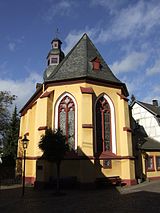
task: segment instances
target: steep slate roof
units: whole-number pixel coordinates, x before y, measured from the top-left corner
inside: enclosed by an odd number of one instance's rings
[[[160,142],[157,142],[159,141],[152,139],[154,138],[147,137],[143,138],[145,139],[145,143],[142,145],[140,149],[147,151],[159,151],[160,149]]]
[[[119,87],[121,88],[125,96],[129,95],[126,85],[116,78],[94,45],[87,35],[88,34],[84,34],[80,40],[78,42],[71,50],[63,60],[55,67],[55,65],[49,65],[45,71],[44,74],[44,87],[47,83],[51,83],[70,80],[85,79],[93,80],[97,82],[101,82],[107,84]],[[41,85],[35,92],[32,96],[20,111],[20,113],[23,113],[36,97],[42,93],[42,90],[43,86]],[[97,57],[100,61],[101,66],[100,70],[93,70],[92,67],[92,63],[91,61]],[[50,74],[48,78],[46,76],[46,72],[47,70]]]
[[[160,106],[155,106],[152,104],[150,104],[142,102],[136,100],[131,104],[131,108],[136,102],[138,104],[147,110],[154,115],[159,117],[160,115]]]
[[[64,80],[70,80],[80,78],[85,78],[92,79],[98,81],[105,81],[105,83],[116,85],[122,87],[126,96],[128,96],[128,92],[126,86],[126,85],[116,78],[98,51],[87,35],[88,34],[84,34],[77,44],[76,44],[68,54],[56,68],[52,71],[51,72],[52,67],[50,66],[49,68],[51,73],[49,77],[43,80],[47,83],[48,82],[52,82]],[[92,67],[92,62],[90,61],[97,57],[100,61],[101,66],[100,70],[93,70]]]
[[[160,117],[160,107],[158,106],[154,106],[154,105],[142,102],[138,102],[143,106],[145,106],[143,107],[149,110],[149,111],[156,115],[159,115]]]

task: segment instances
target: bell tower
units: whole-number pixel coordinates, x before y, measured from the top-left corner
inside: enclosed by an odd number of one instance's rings
[[[51,43],[52,47],[52,48],[48,54],[47,58],[48,64],[48,66],[57,65],[62,61],[64,57],[64,53],[62,52],[61,47],[62,42],[57,38],[56,38],[54,39],[53,39]]]
[[[46,80],[51,74],[59,63],[63,60],[65,56],[62,50],[61,51],[61,47],[62,43],[60,39],[56,37],[56,38],[53,39],[51,43],[52,48],[51,49],[48,54],[46,60],[47,58],[47,68],[44,73],[44,80]]]

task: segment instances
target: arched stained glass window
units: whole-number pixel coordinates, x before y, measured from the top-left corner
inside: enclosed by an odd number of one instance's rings
[[[70,144],[70,148],[75,149],[75,106],[73,101],[67,94],[61,101],[58,107],[58,127],[62,130],[64,135],[66,135],[67,144],[68,143]]]
[[[97,152],[112,151],[111,138],[111,112],[110,107],[107,101],[104,97],[100,97],[97,102],[96,105],[96,130]]]

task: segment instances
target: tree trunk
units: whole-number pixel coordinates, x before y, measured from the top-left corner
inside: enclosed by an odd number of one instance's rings
[[[56,192],[59,193],[60,193],[60,163],[62,162],[58,161],[56,162],[57,168],[57,187]]]

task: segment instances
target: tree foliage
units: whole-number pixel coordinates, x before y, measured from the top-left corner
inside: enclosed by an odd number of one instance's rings
[[[8,124],[8,128],[7,128],[5,137],[4,142],[4,156],[9,156],[13,159],[16,160],[17,154],[18,139],[19,133],[19,129],[20,119],[17,112],[17,108],[15,105],[15,107],[10,120]]]
[[[11,112],[11,106],[16,98],[16,96],[15,95],[11,95],[11,93],[7,91],[0,91],[0,145],[1,151],[0,149],[1,154],[3,151],[3,157],[7,157],[6,156],[13,160],[16,158],[17,138],[17,133],[15,134],[13,134],[13,130],[16,128],[18,128],[18,121],[16,124],[14,115],[18,116],[17,115],[17,110],[16,108],[11,118],[10,110]],[[11,140],[12,140],[12,145],[10,146],[9,144]],[[16,144],[16,146],[13,146],[13,143]],[[18,131],[17,129],[16,131]],[[11,138],[12,135],[12,139]]]
[[[57,192],[55,193],[59,194],[60,190],[60,166],[61,162],[65,155],[66,151],[70,150],[69,149],[68,144],[66,144],[66,137],[65,137],[60,129],[57,130],[47,129],[44,135],[43,134],[39,143],[39,148],[43,151],[43,155],[44,159],[48,160],[48,161],[56,163],[57,171]]]
[[[6,131],[5,131],[8,127],[9,122],[10,118],[10,115],[9,108],[15,99],[16,97],[15,95],[11,95],[10,92],[6,91],[0,91],[0,139],[2,139],[5,135]]]
[[[43,152],[43,157],[47,160],[53,162],[57,162],[61,161],[64,157],[65,154],[68,149],[68,145],[66,143],[66,138],[62,133],[62,131],[58,129],[58,130],[47,129],[45,132],[45,134],[41,136],[41,139],[39,143],[39,147]]]

